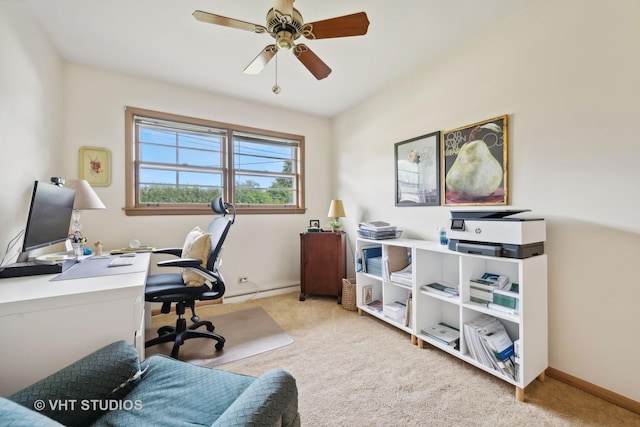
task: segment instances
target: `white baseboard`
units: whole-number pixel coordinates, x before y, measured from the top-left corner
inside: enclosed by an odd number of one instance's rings
[[[259,289],[249,292],[233,294],[234,295],[224,294],[224,303],[236,303],[245,302],[252,299],[269,297],[293,292],[300,291],[300,284],[292,284],[290,285],[286,285],[275,288],[262,290]]]

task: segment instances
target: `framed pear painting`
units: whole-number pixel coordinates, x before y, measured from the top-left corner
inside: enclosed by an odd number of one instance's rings
[[[508,116],[505,115],[447,131],[442,133],[441,161],[442,205],[508,205],[507,143],[508,137]]]

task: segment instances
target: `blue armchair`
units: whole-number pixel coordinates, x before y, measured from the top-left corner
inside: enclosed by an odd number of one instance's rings
[[[0,424],[16,426],[48,426],[52,425],[79,426],[191,426],[195,425],[222,426],[300,426],[296,381],[288,372],[278,369],[269,371],[257,378],[193,365],[157,354],[139,363],[135,349],[123,340],[109,345],[7,398],[0,398]]]

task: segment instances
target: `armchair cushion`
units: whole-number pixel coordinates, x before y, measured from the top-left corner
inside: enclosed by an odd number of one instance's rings
[[[207,262],[210,254],[211,246],[211,239],[209,234],[202,231],[199,227],[195,227],[186,237],[182,251],[181,258],[192,258],[202,260],[201,266],[206,268]],[[205,283],[205,278],[186,268],[182,270],[182,279],[187,286],[199,287]]]
[[[243,392],[256,378],[189,364],[161,355],[154,355],[142,362],[144,373],[141,383],[127,396],[127,401],[140,402],[141,410],[114,410],[101,417],[95,425],[105,425],[156,426],[177,426],[211,425]]]
[[[246,426],[300,426],[300,421],[297,403],[298,396],[296,382],[292,375],[281,369],[275,369],[265,373],[256,379],[226,410],[214,423],[213,427]]]
[[[123,399],[139,381],[140,365],[135,348],[122,340],[108,345],[94,352],[24,389],[10,396],[9,399],[29,409],[34,409],[38,412],[66,426],[80,426],[87,425],[102,415],[104,411],[97,405],[90,404],[92,400],[102,401]],[[37,400],[45,403],[44,408],[38,408]],[[56,407],[59,402],[68,404],[66,406]],[[84,402],[88,402],[86,407],[80,407]]]
[[[8,399],[0,397],[0,419],[3,425],[15,427],[59,427],[63,425],[35,411],[29,409]]]

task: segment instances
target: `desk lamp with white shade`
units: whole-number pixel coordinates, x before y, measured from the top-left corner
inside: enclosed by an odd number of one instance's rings
[[[106,209],[106,207],[90,185],[86,180],[67,180],[65,183],[65,187],[71,188],[76,191],[75,199],[73,207],[72,222],[71,228],[73,236],[73,242],[76,243],[86,241],[81,232],[82,226],[80,222],[80,210],[97,209]]]

